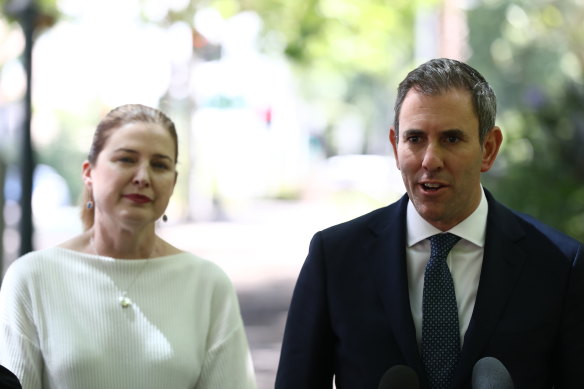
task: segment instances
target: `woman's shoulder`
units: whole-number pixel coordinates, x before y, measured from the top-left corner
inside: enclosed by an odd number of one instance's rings
[[[216,287],[221,285],[225,287],[232,288],[232,284],[231,280],[223,268],[212,260],[203,258],[196,254],[184,251],[180,252],[158,260],[161,266],[169,266],[190,277],[197,279],[199,285],[205,284],[209,286],[213,285]]]
[[[173,254],[169,255],[168,257],[175,260],[178,263],[185,267],[199,270],[214,274],[218,276],[226,276],[224,271],[218,264],[213,261],[209,259],[204,258],[194,253],[183,251]]]
[[[52,247],[30,252],[16,259],[9,265],[3,280],[3,284],[13,282],[20,284],[24,283],[29,284],[36,284],[40,278],[44,277],[46,273],[51,272],[54,267],[63,262],[60,260],[65,254],[62,249],[56,247]]]
[[[188,253],[173,245],[167,241],[161,238],[158,238],[160,245],[161,256],[170,256],[184,254],[188,254]]]
[[[32,251],[23,255],[12,262],[9,268],[33,268],[37,266],[41,266],[49,260],[53,259],[58,258],[64,255],[64,254],[61,248],[57,246],[54,247],[46,248],[38,250]]]

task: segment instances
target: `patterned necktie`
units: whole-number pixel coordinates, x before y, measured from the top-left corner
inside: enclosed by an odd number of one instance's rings
[[[422,361],[429,379],[431,389],[450,389],[452,384],[454,371],[459,359],[460,347],[460,340],[458,314],[454,285],[446,260],[448,254],[454,245],[461,239],[457,236],[449,233],[435,235],[429,238],[431,245],[431,255],[425,270],[422,308],[423,312],[422,337],[421,346]]]

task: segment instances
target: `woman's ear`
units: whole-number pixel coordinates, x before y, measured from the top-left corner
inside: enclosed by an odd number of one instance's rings
[[[85,187],[90,190],[92,189],[92,177],[91,175],[92,171],[92,167],[89,161],[87,161],[87,160],[83,162],[82,167],[82,177]]]

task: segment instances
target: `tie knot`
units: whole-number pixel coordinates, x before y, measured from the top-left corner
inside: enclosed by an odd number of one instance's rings
[[[431,243],[431,258],[436,256],[444,258],[448,256],[448,254],[455,244],[461,239],[459,236],[449,233],[442,233],[431,236],[429,239]]]

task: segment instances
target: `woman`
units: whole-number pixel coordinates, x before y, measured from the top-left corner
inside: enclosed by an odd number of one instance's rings
[[[82,175],[86,200],[82,216],[86,231],[56,247],[27,254],[13,263],[8,270],[0,291],[0,363],[16,373],[24,388],[213,388],[256,388],[246,337],[234,288],[224,273],[215,265],[178,249],[162,239],[155,233],[155,222],[163,216],[177,179],[176,167],[178,150],[177,134],[173,122],[158,110],[140,105],[124,105],[113,110],[98,124],[87,161],[83,163]]]

